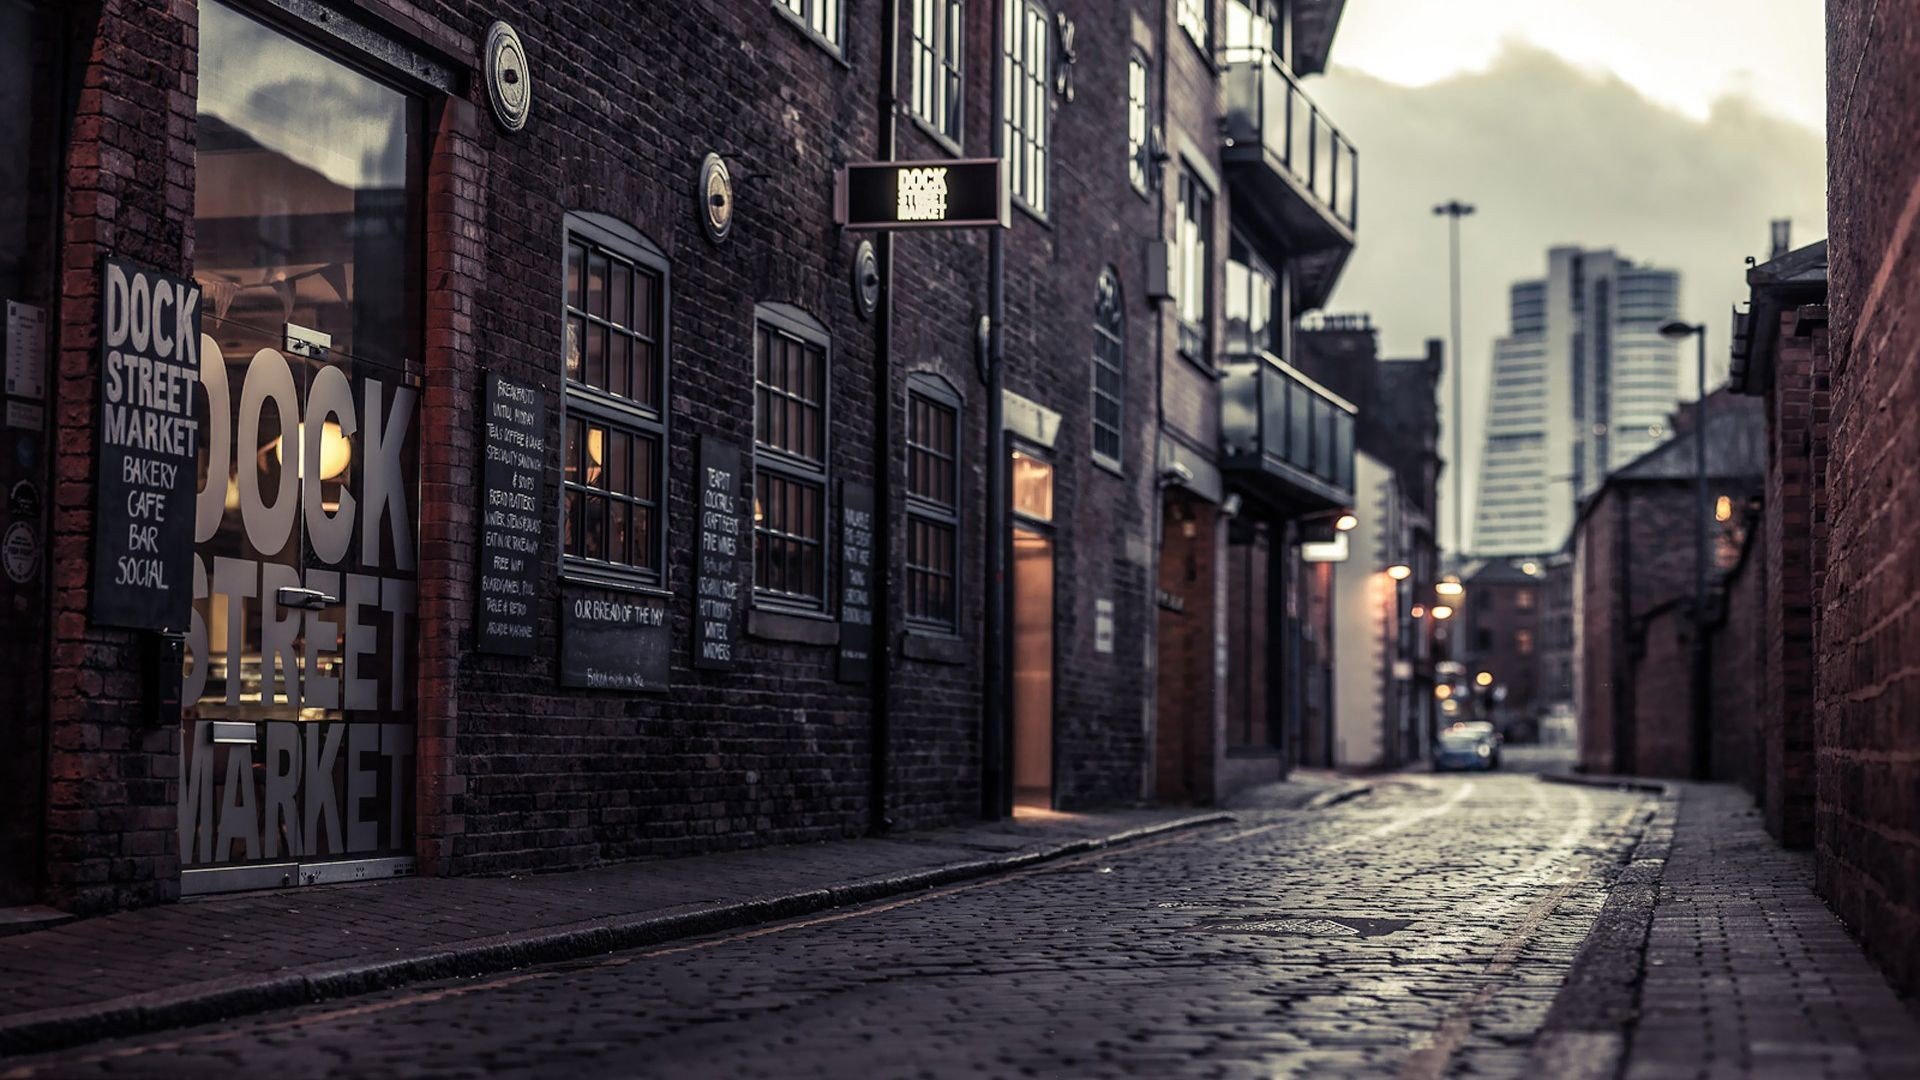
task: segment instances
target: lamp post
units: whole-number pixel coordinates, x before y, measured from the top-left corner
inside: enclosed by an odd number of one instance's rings
[[[1451,346],[1453,359],[1451,425],[1452,430],[1454,483],[1454,537],[1453,554],[1457,565],[1464,562],[1464,505],[1463,398],[1464,364],[1461,352],[1461,291],[1459,226],[1461,218],[1475,213],[1475,206],[1455,200],[1433,207],[1433,214],[1449,218],[1451,317]]]
[[[1707,683],[1705,640],[1708,582],[1707,555],[1707,520],[1710,513],[1706,461],[1707,428],[1706,347],[1706,325],[1674,320],[1660,327],[1661,336],[1677,342],[1693,336],[1697,344],[1696,372],[1697,390],[1694,430],[1695,500],[1695,566],[1694,631],[1691,650],[1692,678],[1691,710],[1692,750],[1692,771],[1695,779],[1709,779],[1711,770],[1709,707],[1710,699]]]

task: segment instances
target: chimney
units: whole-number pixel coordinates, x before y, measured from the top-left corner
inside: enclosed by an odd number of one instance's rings
[[[1773,219],[1770,224],[1770,237],[1771,249],[1768,260],[1776,259],[1785,254],[1791,249],[1790,242],[1790,219]]]

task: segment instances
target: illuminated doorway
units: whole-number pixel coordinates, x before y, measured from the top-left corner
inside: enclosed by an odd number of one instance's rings
[[[1012,529],[1012,686],[1014,802],[1017,808],[1053,809],[1054,572],[1053,505],[1053,466],[1028,452],[1015,450],[1011,468],[1014,521]]]

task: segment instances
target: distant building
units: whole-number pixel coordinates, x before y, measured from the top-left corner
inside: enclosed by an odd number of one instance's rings
[[[1674,271],[1634,265],[1611,251],[1556,247],[1548,252],[1548,277],[1511,286],[1509,334],[1495,342],[1473,542],[1476,555],[1536,555],[1560,550],[1573,524],[1577,501],[1596,489],[1607,475],[1660,443],[1669,434],[1666,421],[1679,399],[1678,346],[1657,333],[1679,310],[1679,275]]]
[[[1469,565],[1462,573],[1465,590],[1458,618],[1466,636],[1460,654],[1473,689],[1473,706],[1476,716],[1493,721],[1508,738],[1531,742],[1538,736],[1540,665],[1546,583],[1540,559],[1515,557],[1491,559]]]

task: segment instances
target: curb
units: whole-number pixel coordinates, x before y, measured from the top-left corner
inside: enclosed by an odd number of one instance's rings
[[[1632,853],[1611,884],[1603,907],[1581,945],[1528,1056],[1528,1075],[1594,1080],[1617,1077],[1623,1065],[1632,1027],[1637,1022],[1648,937],[1666,861],[1671,850],[1681,797],[1679,785],[1629,778],[1541,775],[1543,781],[1652,792],[1659,798]]]
[[[1663,797],[1676,797],[1679,789],[1675,783],[1654,779],[1630,776],[1598,775],[1575,773],[1539,773],[1537,779],[1542,782],[1621,790],[1638,791]]]
[[[1302,810],[1323,810],[1369,794],[1374,790],[1374,784],[1366,782],[1354,782],[1342,788],[1320,793],[1301,805]]]
[[[1214,812],[1145,825],[1101,837],[1082,838],[1000,856],[857,880],[841,885],[744,900],[675,914],[637,914],[475,939],[398,958],[326,965],[268,975],[225,978],[85,1005],[35,1011],[0,1020],[0,1058],[65,1049],[95,1041],[188,1026],[395,988],[408,983],[490,974],[534,964],[578,959],[830,910],[953,883],[1001,875],[1078,854],[1129,844],[1168,833],[1236,820],[1230,813]]]

